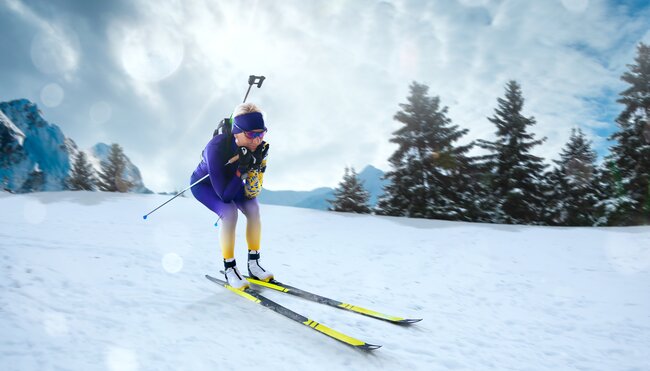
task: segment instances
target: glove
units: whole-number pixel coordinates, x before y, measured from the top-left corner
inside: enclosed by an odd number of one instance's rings
[[[263,141],[260,144],[253,153],[255,160],[254,166],[251,168],[264,172],[266,165],[265,167],[266,162],[264,161],[268,155],[269,145],[268,143]]]
[[[252,199],[256,197],[261,193],[264,173],[266,169],[266,158],[268,154],[269,144],[263,141],[252,154],[255,160],[253,167],[249,170],[248,175],[245,179],[245,194],[247,198]]]
[[[255,166],[256,159],[252,152],[247,148],[242,146],[238,148],[238,154],[239,158],[238,162],[237,175],[243,180],[247,178],[249,170]]]
[[[251,170],[248,175],[245,181],[245,185],[244,189],[246,197],[250,199],[257,197],[261,193],[264,174],[257,170]]]

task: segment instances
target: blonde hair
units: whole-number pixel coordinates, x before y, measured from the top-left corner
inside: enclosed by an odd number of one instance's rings
[[[233,117],[235,117],[249,113],[255,112],[259,112],[262,113],[258,106],[253,103],[248,102],[250,103],[243,103],[238,105],[235,109],[233,113]]]

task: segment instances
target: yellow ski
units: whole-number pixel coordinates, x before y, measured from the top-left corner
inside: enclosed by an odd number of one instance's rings
[[[222,286],[238,295],[272,310],[284,316],[332,338],[355,348],[365,350],[375,350],[382,346],[367,343],[363,341],[347,335],[328,327],[316,321],[312,320],[285,307],[263,296],[255,290],[248,288],[241,290],[236,289],[227,284],[227,282],[208,275],[205,277],[213,282]]]
[[[412,319],[389,315],[385,314],[358,306],[342,302],[315,294],[282,283],[273,279],[268,282],[262,281],[248,276],[244,276],[248,281],[254,284],[299,297],[322,304],[350,311],[374,318],[401,325],[409,325],[420,321],[423,319]]]

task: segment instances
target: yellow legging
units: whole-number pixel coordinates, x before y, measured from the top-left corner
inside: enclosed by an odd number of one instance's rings
[[[261,230],[260,208],[257,198],[248,198],[243,195],[228,203],[223,202],[217,195],[209,181],[199,183],[192,188],[192,193],[196,199],[218,215],[221,221],[221,230],[220,241],[222,253],[224,259],[229,259],[234,257],[235,233],[239,209],[246,216],[247,220],[246,237],[249,250],[260,250]]]
[[[240,202],[223,203],[220,208],[221,214],[221,228],[220,241],[223,258],[228,259],[234,258],[235,234],[238,217],[238,210],[241,210],[247,219],[246,232],[246,238],[248,249],[257,251],[260,249],[261,233],[261,221],[259,205],[256,199],[250,199]]]

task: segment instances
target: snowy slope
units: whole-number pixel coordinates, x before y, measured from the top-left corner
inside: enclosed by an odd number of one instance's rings
[[[221,265],[215,216],[192,198],[178,198],[143,222],[141,216],[168,198],[160,195],[53,192],[18,195],[0,193],[0,370],[416,370],[650,370],[650,228],[560,228],[487,225],[333,213],[323,211],[264,205],[263,260],[279,279],[314,292],[395,315],[425,318],[413,327],[402,327],[265,290],[267,296],[327,325],[361,339],[385,346],[371,354],[356,351],[235,295],[203,278],[204,273],[218,274]],[[244,216],[239,216],[237,256],[244,263]]]

